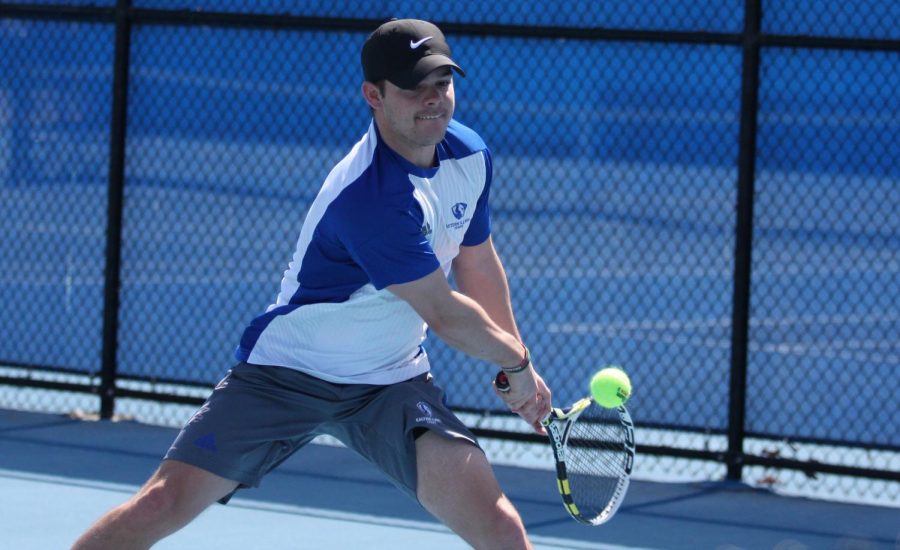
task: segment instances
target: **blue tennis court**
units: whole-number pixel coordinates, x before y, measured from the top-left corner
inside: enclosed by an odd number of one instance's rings
[[[597,528],[583,527],[570,519],[559,502],[553,475],[547,471],[499,466],[499,481],[523,516],[537,549],[635,550],[640,549],[825,549],[858,550],[895,549],[900,541],[900,526],[895,508],[835,503],[782,496],[740,484],[634,482],[621,511],[610,523]],[[242,491],[228,506],[214,505],[195,522],[155,547],[168,550],[208,548],[243,550],[254,548],[289,548],[458,549],[465,545],[352,452],[338,447],[314,444],[290,459],[263,481],[261,488]],[[19,550],[43,550],[68,547],[86,526],[104,511],[124,500],[147,478],[175,435],[175,430],[131,422],[89,422],[61,416],[0,410],[0,486],[5,502],[0,520],[3,547]]]

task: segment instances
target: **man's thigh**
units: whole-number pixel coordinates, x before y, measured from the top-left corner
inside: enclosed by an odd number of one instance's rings
[[[482,450],[467,441],[459,439],[449,439],[432,432],[427,432],[416,440],[417,469],[418,479],[418,496],[423,505],[465,509],[483,503],[491,506],[501,497],[502,493],[492,468]]]
[[[380,388],[373,397],[367,396],[366,403],[349,416],[338,422],[332,422],[322,428],[327,433],[336,437],[374,464],[399,488],[414,499],[418,498],[418,463],[417,441],[428,434],[449,441],[456,441],[483,455],[473,434],[455,414],[445,405],[443,390],[432,383],[430,375],[425,374],[403,382]]]
[[[238,485],[237,481],[224,478],[201,468],[180,461],[168,459],[162,461],[161,465],[142,488],[138,496],[149,491],[157,491],[161,489],[169,493],[167,498],[173,505],[173,511],[192,517],[198,514],[211,504],[234,491]]]
[[[291,369],[240,364],[233,369],[217,386],[207,400],[184,426],[171,446],[165,458],[196,466],[223,478],[237,481],[241,487],[256,487],[266,474],[301,447],[313,439],[315,428],[333,405],[325,399],[315,397],[316,384],[328,384]]]
[[[424,507],[474,547],[531,548],[521,518],[513,505],[501,490],[491,467],[482,451],[464,440],[446,438],[434,432],[428,432],[417,439],[418,498]]]

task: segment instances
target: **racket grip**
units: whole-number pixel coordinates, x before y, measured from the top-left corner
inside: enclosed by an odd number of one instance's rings
[[[501,371],[495,376],[495,385],[498,391],[502,392],[506,392],[510,391],[510,387],[508,378],[505,372]]]

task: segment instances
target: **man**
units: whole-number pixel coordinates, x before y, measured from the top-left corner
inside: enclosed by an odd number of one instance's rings
[[[317,435],[331,434],[375,464],[399,487],[476,548],[530,548],[520,516],[498,486],[492,470],[473,435],[443,403],[443,392],[431,380],[428,358],[421,345],[428,327],[446,342],[472,356],[489,361],[508,372],[511,390],[497,395],[537,431],[542,431],[539,420],[550,408],[550,391],[532,366],[513,317],[505,273],[491,241],[488,197],[492,174],[490,153],[477,134],[452,119],[455,106],[453,71],[462,75],[439,28],[423,20],[392,20],[373,31],[362,48],[363,94],[374,116],[368,132],[330,174],[309,210],[275,304],[248,326],[235,353],[240,362],[226,376],[177,437],[157,472],[133,498],[101,517],[76,543],[74,548],[146,548],[185,525],[215,501],[226,502],[238,488],[257,486],[262,477]],[[452,268],[459,291],[452,290],[447,281]]]

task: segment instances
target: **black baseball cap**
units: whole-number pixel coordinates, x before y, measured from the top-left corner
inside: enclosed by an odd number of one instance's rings
[[[433,24],[427,21],[412,19],[394,19],[379,26],[367,39],[362,48],[362,64],[365,80],[371,82],[386,80],[401,88],[414,89],[423,78],[435,69],[446,66],[452,68],[462,76],[466,73],[451,59],[451,51],[442,32]]]

